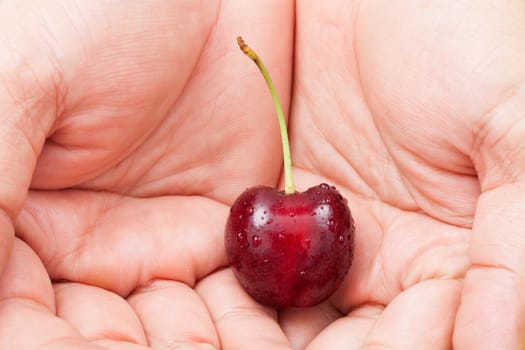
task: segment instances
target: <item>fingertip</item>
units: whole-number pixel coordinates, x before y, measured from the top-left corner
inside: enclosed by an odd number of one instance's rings
[[[204,301],[208,308],[220,338],[222,347],[226,349],[261,349],[290,350],[290,344],[278,323],[277,314],[273,309],[264,306],[256,302],[243,290],[230,269],[223,269],[201,280],[195,289]]]
[[[54,294],[51,281],[41,261],[34,251],[23,241],[19,239],[13,239],[9,251],[3,254],[9,258],[4,264],[5,269],[0,276],[0,300],[12,298],[20,298],[34,301],[46,307],[50,312],[55,312]]]

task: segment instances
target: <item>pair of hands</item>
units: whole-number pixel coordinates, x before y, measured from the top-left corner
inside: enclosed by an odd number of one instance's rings
[[[41,3],[27,0],[0,4],[0,110],[3,121],[0,126],[0,267],[0,349],[303,349],[515,349],[522,344],[524,323],[525,213],[525,63],[525,7],[520,1],[432,2],[376,0],[345,2],[222,1],[216,2],[177,1],[119,2],[60,1]],[[345,283],[329,301],[310,309],[276,311],[257,304],[244,293],[228,268],[223,246],[223,228],[230,204],[244,188],[257,184],[279,185],[281,168],[279,132],[269,94],[257,70],[236,47],[235,37],[240,34],[264,58],[285,107],[290,107],[289,127],[296,185],[300,191],[323,181],[333,183],[348,198],[357,226],[355,260]]]

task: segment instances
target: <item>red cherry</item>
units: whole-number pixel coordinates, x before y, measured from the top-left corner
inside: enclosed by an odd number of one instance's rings
[[[252,187],[240,195],[232,206],[226,227],[225,240],[226,251],[236,277],[247,292],[255,299],[263,304],[276,307],[303,307],[317,304],[329,297],[342,282],[351,264],[353,255],[354,223],[345,200],[336,189],[325,184],[321,184],[302,193],[297,192],[288,195],[266,186]]]
[[[242,51],[253,60],[262,73],[271,93],[277,113],[282,138],[285,183],[284,192],[265,186],[252,187],[248,189],[237,198],[230,211],[225,230],[225,246],[227,255],[237,278],[243,287],[253,298],[266,305],[277,307],[295,307],[312,306],[328,298],[342,282],[352,262],[353,255],[354,223],[345,198],[332,186],[325,184],[310,188],[304,193],[296,192],[293,182],[291,158],[285,120],[274,86],[264,65],[256,53],[239,37],[237,41]]]

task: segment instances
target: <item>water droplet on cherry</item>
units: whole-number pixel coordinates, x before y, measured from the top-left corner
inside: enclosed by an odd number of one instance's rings
[[[252,238],[252,242],[254,247],[258,247],[261,244],[262,240],[258,235],[254,235]]]
[[[311,246],[311,239],[309,238],[305,238],[304,241],[306,247],[308,250]]]

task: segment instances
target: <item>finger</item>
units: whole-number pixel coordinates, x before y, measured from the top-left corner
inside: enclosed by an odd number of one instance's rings
[[[523,229],[525,225],[525,183],[515,183],[483,193],[479,200],[473,232],[471,251],[472,268],[468,271],[465,279],[461,305],[458,315],[454,341],[455,349],[517,349],[524,345],[525,327],[525,238]]]
[[[50,279],[46,271],[41,262],[34,252],[28,247],[26,243],[18,239],[15,239],[12,252],[10,253],[10,257],[4,273],[0,279],[0,300],[4,302],[17,298],[31,301],[39,304],[51,312],[55,313],[55,305],[54,294]]]
[[[452,349],[452,335],[455,317],[460,298],[461,286],[460,282],[453,280],[429,280],[414,286],[403,292],[388,305],[371,330],[360,349],[364,350],[381,348],[406,350],[417,349]]]
[[[222,349],[226,350],[233,349],[272,349],[279,350],[290,349],[290,345],[278,324],[276,311],[259,304],[246,294],[229,268],[215,273],[204,279],[198,284],[196,290],[205,302],[211,314],[221,341]]]
[[[127,346],[134,344],[143,346],[147,345],[146,337],[139,319],[126,300],[111,292],[97,287],[74,283],[60,283],[55,285],[55,291],[57,310],[57,316],[63,319],[77,329],[83,337],[90,341],[97,341],[105,343],[111,342],[114,347],[117,342]]]
[[[328,302],[323,303],[309,308],[292,308],[282,310],[279,314],[279,323],[290,342],[293,349],[305,349],[308,344],[327,326],[343,315],[332,305]]]
[[[360,348],[364,340],[383,311],[384,307],[376,305],[364,305],[353,311],[348,315],[338,319],[323,330],[316,336],[308,346],[307,350],[340,349],[350,350]]]
[[[41,349],[60,350],[64,349],[95,350],[104,350],[100,347],[89,343],[83,339],[77,331],[63,320],[55,316],[55,305],[52,286],[43,266],[36,255],[26,244],[19,240],[16,240],[4,274],[0,279],[0,349],[15,349],[26,350]]]
[[[211,200],[197,197],[163,197],[148,199],[122,197],[118,195],[83,191],[62,191],[58,192],[32,192],[17,222],[17,231],[38,253],[53,278],[71,281],[79,281],[104,288],[125,296],[137,287],[155,279],[175,280],[191,285],[198,279],[227,264],[223,241],[223,230],[228,208]]]
[[[213,323],[206,307],[202,300],[193,289],[182,283],[178,282],[158,280],[147,286],[135,291],[128,299],[140,319],[146,333],[148,343],[152,349],[169,349],[174,348],[202,350],[220,349],[220,344]]]

